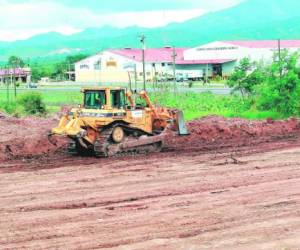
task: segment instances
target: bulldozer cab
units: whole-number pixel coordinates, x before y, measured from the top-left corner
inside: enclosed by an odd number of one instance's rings
[[[102,110],[111,109],[125,109],[126,107],[126,89],[118,88],[91,88],[87,89],[83,89],[82,91],[84,95],[83,96],[83,104],[84,102],[83,108],[88,109],[98,109]]]

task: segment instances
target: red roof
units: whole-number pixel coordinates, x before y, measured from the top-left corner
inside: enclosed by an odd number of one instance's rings
[[[20,75],[30,75],[30,70],[28,70],[20,68],[17,68],[13,69],[0,69],[0,76],[15,75],[19,76]]]
[[[277,48],[278,46],[278,40],[258,40],[256,41],[223,41],[223,42],[232,44],[238,46],[252,48]],[[284,48],[300,48],[300,40],[281,40],[281,47]]]
[[[173,48],[159,48],[155,49],[146,49],[145,52],[145,61],[149,63],[172,63],[173,61],[172,54],[173,56]],[[209,64],[220,64],[232,61],[235,61],[232,59],[224,59],[202,60],[184,60],[184,54],[185,48],[176,48],[176,64],[178,65]],[[116,50],[110,50],[110,52],[127,58],[130,59],[140,62],[142,61],[142,50],[140,49],[118,49]]]
[[[169,63],[173,61],[172,54],[173,56],[173,48],[158,48],[154,49],[146,49],[145,52],[145,61],[149,63],[154,62],[152,63],[158,62],[162,62]],[[110,52],[133,60],[141,62],[142,60],[142,50],[140,49],[118,49],[114,50],[110,50]],[[176,55],[177,60],[183,60],[183,52],[187,49],[181,48],[175,48],[176,52],[177,56]]]
[[[208,60],[180,60],[176,61],[176,64],[179,65],[195,65],[199,64],[197,65],[206,64],[222,64],[228,62],[237,61],[234,59],[210,59]]]

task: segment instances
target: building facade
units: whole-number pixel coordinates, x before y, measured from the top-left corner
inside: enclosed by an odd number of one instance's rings
[[[30,83],[31,81],[31,69],[29,68],[16,68],[14,69],[0,69],[0,83],[11,82],[17,81],[15,82]]]
[[[78,62],[75,66],[76,78],[76,82],[126,82],[135,80],[140,81],[143,79],[143,66],[142,59],[143,55],[141,49],[136,49],[126,48],[128,49],[111,50],[107,50]],[[196,78],[203,78],[206,76],[211,77],[219,72],[218,65],[231,60],[220,60],[186,59],[184,55],[187,49],[183,48],[178,48],[174,49],[170,47],[164,47],[166,48],[150,49],[145,49],[145,69],[146,81],[171,79],[174,75],[174,62],[176,72],[196,75]]]
[[[146,80],[149,81],[172,78],[173,77],[174,63],[176,72],[198,75],[198,78],[214,78],[218,76],[225,78],[229,77],[240,60],[244,58],[248,58],[253,61],[263,61],[266,63],[272,62],[274,54],[278,49],[279,45],[278,41],[218,41],[210,43],[193,48],[178,48],[174,49],[169,47],[154,49],[145,49],[145,68]],[[125,49],[107,50],[80,61],[75,64],[75,73],[77,82],[116,82],[141,81],[143,77],[142,49],[137,49],[127,48]],[[300,40],[281,40],[280,45],[281,49],[286,49],[292,52],[297,51],[300,47]]]
[[[216,60],[221,64],[211,64],[212,67],[218,68],[220,75],[224,77],[228,77],[233,71],[235,67],[241,59],[248,58],[252,61],[262,61],[266,63],[270,63],[274,60],[274,56],[275,52],[279,51],[279,47],[282,50],[288,50],[291,52],[299,51],[300,47],[300,40],[284,40],[280,41],[272,40],[263,40],[259,41],[219,41],[199,46],[195,48],[185,50],[184,55],[185,60]],[[224,60],[224,63],[219,61]]]
[[[76,82],[127,82],[130,80],[134,81],[135,79],[140,80],[144,77],[143,76],[142,49],[136,49],[126,48],[128,49],[111,50],[107,50],[78,62],[75,65]],[[174,53],[172,48],[162,48],[158,49],[145,49],[145,66],[146,80],[151,81],[155,76],[159,77],[165,74],[171,70],[173,66],[173,60],[172,56]],[[184,49],[176,49],[176,53],[182,57]]]

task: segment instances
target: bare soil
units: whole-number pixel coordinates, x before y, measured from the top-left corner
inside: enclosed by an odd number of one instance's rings
[[[106,159],[71,157],[66,154],[64,148],[65,140],[58,140],[57,147],[48,142],[46,132],[58,123],[56,119],[45,119],[35,118],[17,119],[8,117],[0,119],[0,249],[183,249],[300,249],[300,130],[299,121],[292,119],[285,121],[247,121],[239,119],[226,119],[218,117],[209,117],[188,123],[191,135],[187,137],[169,137],[164,152],[133,157]]]

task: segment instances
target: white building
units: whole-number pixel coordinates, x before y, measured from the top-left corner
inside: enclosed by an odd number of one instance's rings
[[[222,75],[224,78],[230,75],[239,61],[244,58],[248,58],[253,61],[264,61],[265,63],[269,63],[273,61],[274,52],[279,51],[279,42],[275,40],[264,40],[260,41],[218,41],[207,44],[190,49],[184,50],[184,60],[210,60],[213,62],[209,65],[209,69],[213,71],[211,75]],[[280,45],[281,49],[286,49],[290,51],[290,52],[294,52],[300,49],[300,40],[281,40]],[[220,63],[221,60],[224,60],[224,62]]]
[[[253,61],[259,61],[263,60],[266,64],[273,60],[274,52],[278,50],[279,41],[219,41],[196,47],[187,49],[183,48],[175,48],[175,66],[177,72],[200,72],[199,75],[203,78],[207,77],[212,78],[218,76],[226,78],[233,72],[234,68],[240,60],[247,57]],[[78,62],[75,64],[76,82],[127,82],[134,79],[141,80],[143,76],[142,49],[123,49],[107,50]],[[154,49],[145,49],[145,58],[146,66],[145,68],[147,81],[152,81],[155,77],[164,79],[169,75],[173,75],[174,49],[169,47]],[[291,51],[297,51],[300,47],[300,40],[282,40],[280,43],[281,49],[287,49]]]
[[[143,76],[142,49],[125,49],[107,50],[95,55],[80,61],[75,64],[76,80],[78,82],[128,82],[130,78],[133,82],[136,79],[141,82]],[[170,47],[164,47],[166,48],[148,49],[145,50],[145,65],[146,81],[153,81],[155,77],[159,80],[169,79],[173,77],[174,53],[174,49]],[[212,60],[201,59],[193,60],[185,59],[184,54],[187,49],[183,48],[175,48],[175,64],[176,72],[197,78],[203,78],[206,74],[210,77],[221,72],[220,65],[233,60],[226,60],[222,59]]]
[[[141,80],[143,76],[142,49],[136,49],[126,48],[128,49],[107,50],[78,62],[75,64],[76,80],[78,82],[128,82],[129,78]],[[174,49],[170,48],[161,48],[157,49],[145,49],[145,58],[146,66],[145,64],[146,78],[148,81],[152,80],[154,76],[160,77],[168,72],[172,69]],[[177,47],[176,52],[177,55],[182,61],[184,49]]]

